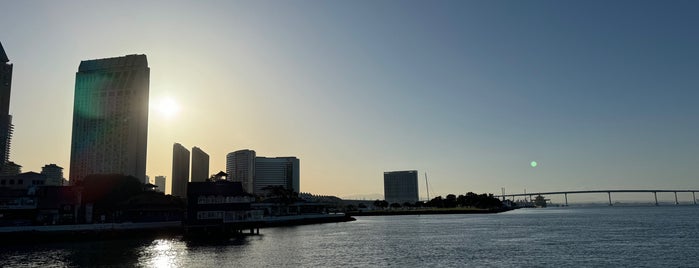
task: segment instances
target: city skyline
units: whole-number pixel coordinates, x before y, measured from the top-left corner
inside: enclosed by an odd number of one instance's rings
[[[382,193],[382,171],[415,169],[429,173],[431,196],[471,191],[498,193],[502,186],[513,192],[607,188],[697,188],[699,97],[694,73],[699,67],[697,4],[691,2],[537,3],[443,2],[381,2],[364,5],[348,2],[313,4],[309,2],[267,4],[250,2],[207,2],[196,4],[175,1],[170,4],[143,3],[127,21],[120,13],[131,8],[129,3],[3,3],[8,12],[0,21],[5,29],[0,39],[13,64],[11,113],[15,127],[11,160],[33,172],[50,162],[68,168],[75,73],[79,61],[135,54],[148,54],[151,74],[147,175],[171,175],[172,144],[178,142],[205,147],[211,158],[210,173],[226,169],[226,154],[247,147],[262,155],[293,155],[305,161],[300,183],[305,192],[343,196]],[[170,108],[157,109],[162,102]],[[423,182],[418,192],[425,193]]]

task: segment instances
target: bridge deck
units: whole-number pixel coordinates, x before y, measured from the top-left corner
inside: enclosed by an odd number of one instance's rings
[[[653,193],[655,198],[655,204],[658,205],[657,193],[668,192],[674,193],[675,197],[675,204],[679,204],[677,193],[679,192],[692,193],[693,201],[696,206],[697,204],[697,200],[694,192],[699,192],[699,190],[663,190],[661,189],[649,190],[591,190],[569,191],[541,192],[514,194],[494,195],[494,197],[503,198],[503,201],[508,197],[514,198],[520,196],[529,197],[533,196],[556,195],[564,195],[565,199],[565,205],[568,206],[568,194],[600,193],[607,193],[610,207],[612,204],[612,200],[611,193]]]
[[[649,193],[672,192],[699,192],[699,190],[582,190],[580,191],[566,191],[544,192],[523,193],[517,194],[494,195],[495,197],[499,197],[506,196],[504,197],[523,196],[546,195],[567,194],[571,194],[594,193]]]

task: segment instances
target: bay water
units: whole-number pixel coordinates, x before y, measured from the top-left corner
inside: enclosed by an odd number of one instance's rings
[[[180,237],[130,238],[101,241],[5,245],[0,248],[0,267],[74,267],[97,266],[120,267],[699,267],[699,206],[640,206],[636,207],[566,207],[562,208],[522,209],[496,214],[422,215],[357,217],[357,221],[349,222],[260,229],[261,234],[217,242],[186,241]]]

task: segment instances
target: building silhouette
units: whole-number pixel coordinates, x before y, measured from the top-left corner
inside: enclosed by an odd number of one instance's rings
[[[42,167],[42,169],[41,174],[45,176],[46,176],[47,184],[56,185],[63,185],[63,179],[64,181],[63,172],[63,168],[55,164],[49,164]]]
[[[13,133],[12,117],[9,113],[9,109],[11,92],[13,65],[9,63],[9,59],[5,52],[1,42],[0,45],[0,170],[5,168],[5,165],[9,160],[10,149],[12,133]]]
[[[229,180],[241,183],[244,191],[248,193],[254,193],[254,186],[253,182],[255,177],[255,166],[256,152],[253,150],[249,150],[240,150],[227,154],[226,161],[226,171],[229,177]]]
[[[191,176],[190,178],[191,182],[205,182],[209,177],[209,155],[204,152],[204,151],[197,147],[193,147],[191,153]]]
[[[70,179],[72,184],[91,174],[120,174],[135,177],[143,181],[145,179],[147,142],[149,89],[149,70],[146,55],[128,55],[120,57],[82,61],[76,74],[70,166]]]
[[[173,160],[172,164],[171,189],[171,195],[186,198],[187,194],[187,184],[189,181],[189,177],[190,168],[189,170],[190,152],[185,147],[178,143],[175,143],[173,147]]]
[[[295,192],[300,192],[299,177],[299,159],[295,157],[276,157],[272,158],[262,157],[255,157],[255,177],[253,183],[254,186],[253,193],[259,195],[265,194],[265,188],[269,186],[282,186]]]
[[[418,192],[418,174],[416,170],[412,170],[408,171],[400,171],[384,172],[384,192],[385,200],[390,203],[397,203],[401,204],[407,202],[413,203],[419,201]]]
[[[0,176],[0,187],[6,187],[11,189],[20,190],[26,190],[31,187],[46,186],[60,186],[60,184],[55,184],[54,185],[55,181],[49,181],[45,175],[39,173],[33,172],[28,172],[10,176]]]
[[[13,176],[21,174],[22,172],[21,170],[22,166],[11,161],[7,161],[3,166],[3,168],[0,172],[0,176]]]
[[[166,177],[164,176],[155,176],[154,181],[154,185],[158,186],[157,187],[157,191],[164,193],[166,192]]]

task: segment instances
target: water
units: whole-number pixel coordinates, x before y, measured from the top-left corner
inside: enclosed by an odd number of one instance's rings
[[[177,237],[153,239],[130,239],[96,242],[62,243],[0,248],[0,266],[59,267],[92,266],[188,267],[460,267],[468,266],[513,267],[699,267],[699,206],[662,206],[658,207],[613,207],[522,209],[499,214],[479,215],[443,215],[360,217],[354,222],[262,229],[261,234],[218,243],[186,242]]]

